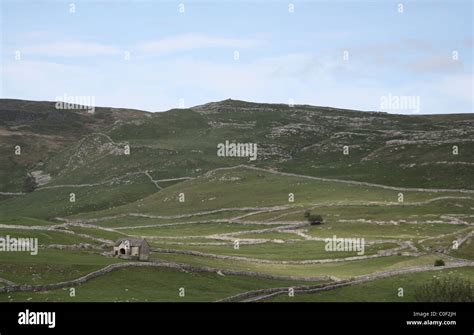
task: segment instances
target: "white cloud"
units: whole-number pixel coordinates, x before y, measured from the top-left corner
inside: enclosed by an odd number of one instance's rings
[[[452,72],[458,70],[462,70],[463,66],[462,62],[458,60],[454,60],[448,56],[435,56],[431,57],[419,59],[408,66],[415,72],[423,73]]]
[[[179,98],[183,98],[187,107],[208,102],[230,98],[261,102],[276,102],[287,103],[290,98],[299,103],[366,110],[380,110],[380,96],[390,93],[398,95],[415,95],[421,97],[421,113],[471,112],[473,104],[472,98],[473,78],[471,74],[445,75],[432,82],[414,78],[408,82],[385,82],[383,77],[355,76],[344,62],[311,54],[296,53],[272,57],[262,58],[247,62],[215,62],[188,57],[167,59],[125,62],[121,60],[102,62],[100,71],[93,65],[68,65],[50,62],[9,61],[4,63],[4,97],[44,100],[51,100],[65,93],[69,95],[91,95],[96,97],[96,104],[101,106],[126,107],[158,111],[177,107]]]
[[[26,54],[57,57],[74,57],[89,56],[108,55],[112,55],[120,53],[120,49],[114,46],[90,42],[73,41],[71,42],[58,42],[38,44],[22,47],[17,49]]]
[[[262,41],[255,39],[249,39],[231,38],[206,35],[207,34],[190,33],[167,37],[158,40],[139,43],[138,49],[145,52],[156,53],[167,53],[187,50],[219,47],[239,49],[252,47],[260,45]]]

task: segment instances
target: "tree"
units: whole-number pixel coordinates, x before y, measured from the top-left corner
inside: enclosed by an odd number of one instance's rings
[[[35,179],[32,175],[28,174],[24,182],[23,188],[25,192],[30,193],[28,192],[33,192],[37,187],[38,186]]]
[[[436,277],[415,289],[414,295],[416,302],[474,302],[474,291],[472,283],[468,280],[455,276],[451,275],[440,278],[441,277]]]
[[[311,225],[315,225],[322,224],[323,222],[323,217],[320,215],[314,214],[310,214],[307,216],[306,217],[308,221]]]
[[[445,264],[445,262],[441,259],[437,259],[436,261],[435,259],[434,266],[444,266]]]

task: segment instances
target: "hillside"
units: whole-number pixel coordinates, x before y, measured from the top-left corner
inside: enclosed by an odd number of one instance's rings
[[[79,109],[59,110],[55,108],[55,103],[9,99],[0,99],[0,192],[24,192],[27,174],[36,170],[41,170],[44,162],[56,154],[71,146],[84,136],[97,132],[105,131],[117,122],[138,120],[147,116],[145,112],[125,109],[105,108],[96,108],[94,115]],[[15,154],[16,146],[20,146],[21,155]]]
[[[157,113],[124,109],[98,108],[92,114],[82,110],[57,111],[51,102],[0,100],[0,236],[38,238],[38,253],[33,258],[26,252],[0,253],[0,301],[289,301],[414,301],[416,288],[435,273],[444,276],[455,274],[473,281],[474,190],[473,165],[474,115],[441,115],[411,116],[347,110],[324,107],[260,104],[231,100]],[[119,238],[145,238],[150,248],[149,261],[128,260],[112,255],[112,247]],[[217,145],[226,141],[258,144],[257,159],[217,156]],[[327,240],[336,236],[348,239],[363,239],[363,249],[327,250]],[[306,214],[320,214],[323,220],[317,224],[311,223]],[[401,300],[397,294],[399,283],[403,283],[407,295]],[[70,297],[66,288],[77,288],[77,296]],[[295,297],[288,297],[288,288],[295,288]],[[186,290],[186,297],[176,295],[183,286]],[[16,145],[21,146],[21,155],[15,155]],[[454,144],[460,150],[456,156],[452,154]],[[445,266],[434,266],[441,260]]]
[[[0,192],[23,192],[27,173],[35,172],[41,185],[96,183],[141,171],[148,171],[155,180],[196,176],[215,168],[250,163],[256,166],[307,175],[370,182],[396,186],[451,188],[474,188],[474,179],[471,172],[474,164],[474,118],[473,114],[455,115],[411,116],[298,105],[294,107],[277,104],[261,104],[230,100],[206,104],[188,109],[177,109],[159,113],[149,113],[127,109],[97,108],[93,115],[83,110],[55,110],[54,103],[2,99],[0,103],[1,165]],[[245,158],[222,158],[216,156],[216,145],[227,140],[242,143],[252,142],[258,144],[258,159],[252,162]],[[15,144],[22,146],[22,156],[14,155]],[[122,154],[126,145],[130,146],[130,155]],[[452,154],[454,144],[460,149],[457,155]],[[348,147],[348,155],[343,154],[344,145]]]

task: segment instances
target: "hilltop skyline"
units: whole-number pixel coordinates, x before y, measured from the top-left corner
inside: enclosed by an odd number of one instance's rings
[[[48,2],[28,3],[5,1],[2,5],[2,73],[1,98],[53,101],[65,94],[71,96],[93,96],[97,106],[132,108],[151,111],[162,111],[179,107],[189,107],[229,98],[262,103],[289,103],[410,114],[416,109],[419,114],[472,113],[473,65],[472,4],[468,1],[441,2],[419,1],[406,3],[401,14],[396,2],[343,2],[329,3],[317,1],[295,2],[292,13],[287,2],[240,2],[208,3],[193,1],[180,6],[178,2],[100,2],[76,1],[73,13],[68,2]],[[389,96],[418,98],[420,108],[383,110],[381,101]]]

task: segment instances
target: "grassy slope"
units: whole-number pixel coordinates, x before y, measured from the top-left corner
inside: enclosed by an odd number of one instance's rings
[[[73,182],[94,182],[141,169],[151,170],[157,179],[197,175],[213,168],[245,163],[248,159],[223,159],[216,156],[216,145],[226,140],[258,143],[260,158],[256,163],[261,166],[276,166],[286,171],[403,186],[474,188],[474,181],[470,175],[470,166],[460,164],[448,165],[442,162],[472,162],[474,150],[469,142],[459,142],[473,136],[472,115],[452,115],[440,117],[391,115],[306,106],[289,107],[284,105],[247,103],[238,101],[226,101],[192,109],[172,110],[164,113],[148,114],[138,111],[97,108],[95,115],[78,110],[56,111],[52,103],[1,100],[2,116],[0,126],[11,132],[1,149],[5,154],[0,158],[2,190],[11,191],[20,189],[27,170],[32,170],[37,162],[45,162],[41,168],[55,177],[52,183]],[[82,161],[76,161],[77,166],[66,174],[61,174],[70,158],[80,151],[77,139],[95,133],[107,133],[118,145],[131,144],[131,156],[101,155],[84,155]],[[12,154],[14,143],[24,145],[25,155],[18,157]],[[460,146],[459,155],[452,155],[452,144]],[[349,155],[341,155],[344,144],[351,148]],[[18,127],[23,131],[22,135],[14,135]]]
[[[383,271],[390,270],[419,265],[432,265],[435,259],[439,258],[439,256],[423,256],[419,257],[397,256],[392,256],[363,260],[354,261],[343,263],[314,264],[306,265],[259,264],[245,261],[225,260],[219,260],[196,256],[156,253],[152,257],[162,260],[168,260],[195,265],[199,265],[230,269],[254,271],[276,275],[291,275],[296,276],[311,277],[323,275],[332,275],[343,279]]]
[[[174,185],[167,188],[162,191],[132,203],[88,215],[81,215],[76,217],[88,217],[107,216],[126,213],[134,213],[138,212],[159,215],[173,215],[206,211],[224,208],[245,207],[263,207],[281,205],[306,205],[319,203],[346,202],[397,202],[398,191],[371,187],[323,181],[312,180],[296,177],[281,176],[267,172],[255,171],[243,168],[234,168],[236,169],[215,171],[208,175]],[[435,198],[441,195],[436,193],[404,191],[405,203],[417,202]],[[295,193],[295,203],[288,203],[288,193]],[[450,192],[442,196],[465,196],[465,194]],[[186,202],[178,202],[179,193],[184,193]]]
[[[89,238],[77,236],[63,232],[59,231],[30,231],[18,229],[6,229],[0,228],[0,236],[6,236],[8,235],[15,238],[38,238],[38,245],[49,245],[54,244],[69,245],[83,243],[93,244],[97,244],[96,241]]]
[[[173,246],[172,249],[189,250],[215,254],[273,260],[308,260],[351,257],[358,256],[357,251],[333,252],[329,252],[325,250],[325,242],[313,241],[299,241],[295,242],[282,244],[278,243],[268,243],[253,245],[247,245],[243,244],[239,246],[239,249],[234,249],[234,245],[226,246]],[[372,255],[381,250],[397,247],[397,245],[392,243],[385,243],[380,245],[366,246],[364,255]],[[167,247],[162,245],[157,245],[161,247]]]
[[[11,219],[18,217],[19,212],[24,217],[29,217],[45,219],[52,218],[58,216],[67,216],[76,213],[89,212],[112,207],[126,203],[132,202],[157,191],[154,185],[150,182],[146,176],[140,176],[136,178],[134,183],[113,185],[106,185],[91,187],[68,187],[52,189],[37,190],[24,196],[14,197],[0,202],[0,221],[4,223],[9,223]],[[75,194],[76,202],[70,202],[70,196],[71,192]]]
[[[19,192],[23,190],[27,172],[36,169],[44,169],[44,163],[48,162],[59,153],[74,145],[80,138],[93,132],[104,131],[112,124],[119,120],[143,119],[147,114],[141,111],[98,107],[93,115],[83,110],[56,110],[54,102],[47,102],[6,99],[0,99],[0,132],[2,132],[0,147],[0,191],[7,192]],[[18,144],[21,148],[21,155],[15,155],[14,149]]]
[[[31,255],[25,252],[4,252],[0,253],[0,277],[14,282],[18,284],[35,284],[54,283],[74,279],[113,263],[122,261],[115,258],[107,258],[92,252],[86,250],[76,251],[49,249],[40,249],[37,255]]]
[[[3,113],[0,119],[0,130],[16,131],[21,128],[24,134],[6,136],[0,147],[0,191],[21,192],[26,171],[42,169],[53,176],[52,184],[72,184],[101,182],[130,173],[149,170],[154,179],[197,176],[213,168],[248,163],[246,159],[216,157],[216,144],[228,140],[258,143],[260,159],[254,164],[303,174],[412,187],[474,188],[471,166],[444,162],[473,162],[474,146],[460,141],[460,155],[451,155],[451,146],[458,139],[472,139],[472,115],[433,117],[429,116],[413,117],[300,106],[293,110],[284,105],[262,105],[233,101],[203,107],[216,113],[198,114],[199,108],[149,115],[134,111],[103,109],[93,116],[82,113],[50,113],[51,105],[9,102],[6,107],[13,112]],[[241,169],[215,172],[190,181],[166,183],[167,188],[159,193],[145,175],[131,176],[129,182],[82,188],[66,188],[39,190],[22,197],[1,197],[0,202],[0,223],[24,225],[49,225],[46,219],[56,216],[84,218],[136,212],[158,215],[175,215],[229,207],[289,205],[288,192],[296,195],[295,205],[301,210],[316,203],[375,201],[384,203],[397,201],[398,191],[289,177]],[[359,206],[325,206],[316,208],[328,221],[321,227],[310,227],[308,233],[315,236],[362,236],[368,238],[418,238],[456,231],[463,226],[434,223],[419,225],[380,226],[362,223],[339,223],[339,219],[394,220],[438,220],[446,213],[461,215],[468,221],[473,209],[472,200],[439,200],[423,206],[385,205]],[[116,260],[83,251],[42,250],[37,257],[20,253],[0,254],[0,277],[21,283],[43,283],[75,278]],[[204,265],[258,271],[274,274],[313,276],[329,274],[343,278],[420,264],[432,264],[436,256],[409,257],[395,256],[343,264],[291,265],[257,264],[169,254],[155,254],[154,257]],[[121,231],[128,234],[159,236],[201,235],[253,229],[258,227],[227,224],[186,225]],[[278,259],[305,259],[317,243],[299,242],[296,254],[286,245],[269,244],[243,247],[239,255]],[[97,223],[108,227],[226,218],[244,213],[236,211],[183,219],[165,220],[125,217]],[[34,232],[48,243],[68,243],[84,241],[59,232]],[[405,192],[405,204],[447,195],[462,196],[467,194]],[[102,148],[131,144],[131,156],[110,154]],[[73,228],[78,232],[114,239],[120,235],[93,229]],[[472,243],[466,243],[452,255],[472,259]],[[235,253],[230,246],[189,248],[227,254]],[[426,242],[427,246],[450,245],[453,236]],[[25,154],[19,157],[12,156],[12,146],[19,143]],[[302,213],[295,213],[275,220],[302,220]],[[272,219],[281,212],[248,217],[248,219]],[[103,299],[120,299],[121,292],[118,288]],[[149,293],[157,299],[172,299],[173,295]],[[350,145],[350,156],[341,155],[342,145]],[[76,192],[76,204],[69,203],[69,192]],[[178,193],[185,193],[186,203],[177,202]],[[94,133],[88,140],[79,145],[76,140]],[[207,297],[207,286],[203,285],[200,294]],[[386,144],[394,140],[404,140],[402,144]],[[64,293],[58,291],[50,296],[58,298]],[[115,143],[111,142],[99,132],[108,134]],[[126,279],[117,275],[117,283]],[[90,294],[97,294],[100,284]],[[437,143],[440,138],[448,143]]]
[[[28,299],[32,301],[69,301],[73,302],[86,301],[190,301],[213,301],[246,291],[271,287],[282,287],[296,285],[308,284],[308,282],[263,279],[244,276],[220,276],[214,273],[187,273],[175,270],[162,268],[152,269],[121,269],[107,274],[76,287],[76,297],[69,297],[69,289],[60,289],[47,292],[35,293],[14,293],[0,294],[0,301],[24,301]],[[185,297],[179,297],[179,288],[185,288]]]
[[[275,297],[270,301],[277,302],[371,302],[411,302],[415,301],[414,295],[416,288],[424,282],[428,281],[435,276],[440,277],[451,275],[459,276],[474,282],[474,268],[469,267],[463,268],[399,275],[394,277],[382,279],[353,286],[340,288],[330,291],[308,294],[297,294],[293,297],[282,295]],[[404,294],[402,298],[398,296],[398,288],[403,288]]]

